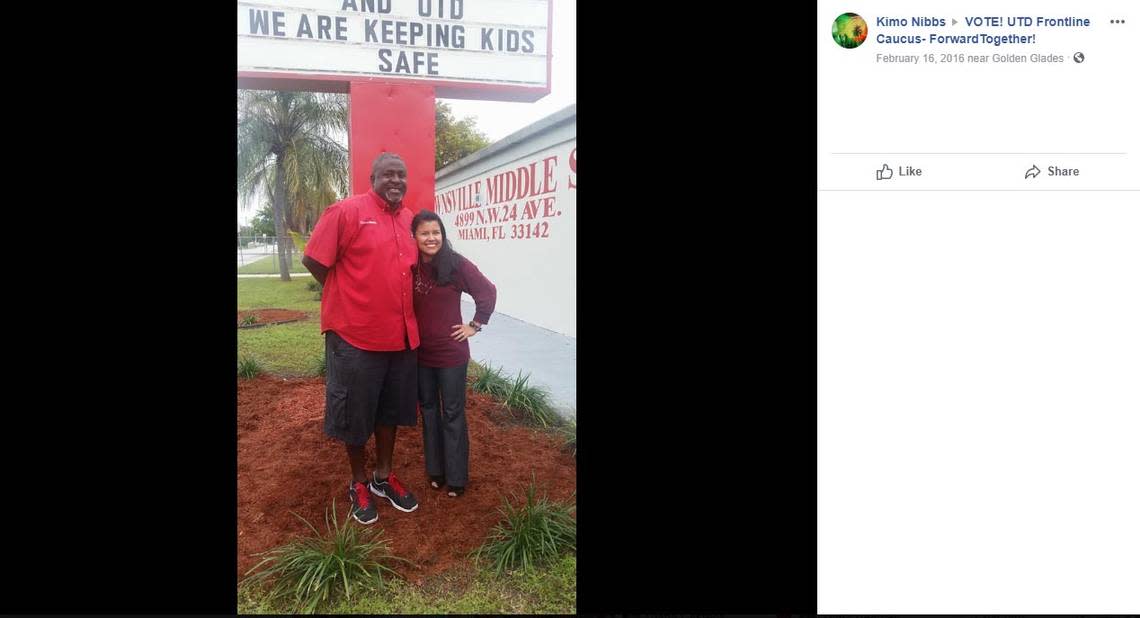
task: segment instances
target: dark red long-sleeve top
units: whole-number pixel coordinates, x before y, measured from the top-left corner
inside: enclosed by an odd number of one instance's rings
[[[467,341],[455,341],[452,335],[455,325],[464,324],[461,314],[460,298],[462,293],[468,293],[475,301],[476,311],[473,320],[481,324],[486,324],[494,310],[497,294],[496,287],[467,259],[457,255],[457,266],[451,277],[451,283],[444,285],[438,284],[434,266],[421,260],[415,268],[414,283],[414,308],[419,329],[420,343],[418,362],[420,366],[441,368],[458,366],[470,360],[470,349]]]

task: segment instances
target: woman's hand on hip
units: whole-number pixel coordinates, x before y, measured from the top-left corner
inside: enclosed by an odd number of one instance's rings
[[[465,324],[453,325],[452,338],[457,341],[463,341],[473,336],[477,331],[473,328]]]

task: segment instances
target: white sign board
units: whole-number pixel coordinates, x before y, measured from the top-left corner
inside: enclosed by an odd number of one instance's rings
[[[376,78],[437,83],[549,91],[549,42],[551,13],[550,0],[272,0],[266,3],[238,1],[238,74],[310,76],[345,79]]]

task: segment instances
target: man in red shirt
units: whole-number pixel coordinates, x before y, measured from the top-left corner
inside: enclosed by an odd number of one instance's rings
[[[407,167],[396,153],[382,153],[373,163],[371,176],[372,190],[329,206],[320,218],[306,247],[302,263],[322,285],[321,330],[325,337],[326,379],[326,406],[324,433],[345,443],[353,478],[348,491],[354,519],[368,525],[379,518],[368,492],[386,498],[395,508],[409,513],[419,507],[415,497],[398,482],[391,468],[397,426],[416,426],[418,326],[414,315],[411,270],[419,254],[411,233],[412,213],[401,204],[407,188]],[[364,469],[364,446],[373,433],[376,439],[376,468],[369,478]]]

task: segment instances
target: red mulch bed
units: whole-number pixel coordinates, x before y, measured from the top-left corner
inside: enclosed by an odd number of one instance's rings
[[[539,431],[506,423],[506,413],[489,397],[468,391],[467,407],[470,443],[470,477],[466,494],[454,499],[428,485],[422,450],[422,426],[398,429],[393,468],[401,482],[417,496],[421,506],[411,514],[397,511],[385,499],[378,502],[380,520],[371,526],[382,527],[394,555],[413,561],[415,566],[398,563],[395,568],[416,585],[466,560],[470,551],[478,547],[498,520],[503,496],[512,491],[519,495],[535,474],[541,496],[544,490],[552,500],[570,501],[576,486],[576,461],[554,437]],[[238,579],[260,561],[252,555],[280,545],[307,531],[303,523],[288,512],[293,510],[323,530],[325,509],[336,499],[338,518],[346,514],[350,467],[342,444],[323,435],[324,378],[287,379],[262,376],[238,382]],[[366,446],[368,470],[374,466],[374,438]]]
[[[237,316],[237,323],[239,328],[246,328],[297,321],[308,317],[305,312],[281,309],[257,309],[253,310],[238,311]],[[254,315],[255,321],[251,326],[242,323],[250,315]]]

